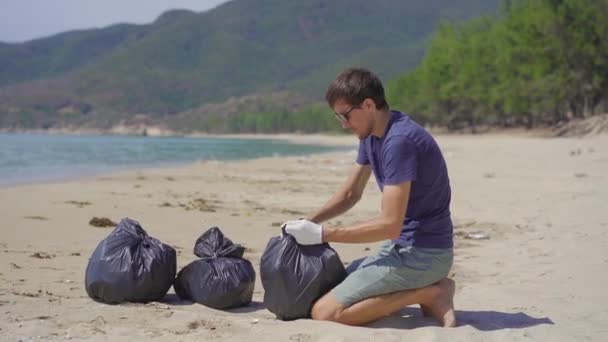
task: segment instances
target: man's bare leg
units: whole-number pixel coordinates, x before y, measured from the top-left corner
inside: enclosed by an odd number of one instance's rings
[[[314,320],[328,320],[350,325],[363,325],[377,320],[393,313],[409,305],[416,304],[424,305],[430,315],[436,319],[443,327],[452,327],[456,325],[453,303],[453,299],[455,287],[454,282],[446,277],[437,283],[424,288],[402,291],[370,298],[364,300],[346,308],[339,302],[331,292],[319,299],[313,306],[311,314]]]

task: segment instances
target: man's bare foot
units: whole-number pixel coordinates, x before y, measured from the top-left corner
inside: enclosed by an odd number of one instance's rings
[[[455,291],[455,284],[453,280],[448,278],[444,278],[434,285],[432,285],[437,287],[437,294],[434,300],[430,303],[424,304],[420,304],[424,317],[435,317],[443,327],[455,327],[456,323],[453,300]]]
[[[420,308],[424,317],[432,317],[431,309],[427,306],[422,304],[420,304]]]

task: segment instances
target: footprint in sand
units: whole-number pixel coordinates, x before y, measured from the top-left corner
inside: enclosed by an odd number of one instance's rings
[[[43,216],[39,216],[35,215],[36,216],[27,216],[23,217],[26,219],[39,220],[49,220],[48,218]]]
[[[301,342],[310,341],[312,338],[312,336],[308,334],[299,333],[297,334],[290,335],[289,340],[292,341]]]

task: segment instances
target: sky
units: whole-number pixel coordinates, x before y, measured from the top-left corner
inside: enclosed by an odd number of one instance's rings
[[[188,9],[198,12],[207,10],[227,1],[228,0],[0,0],[0,41],[14,43],[48,36],[62,32],[77,29],[99,28],[104,27],[117,23],[132,23],[139,24],[150,23],[162,13],[170,9]]]

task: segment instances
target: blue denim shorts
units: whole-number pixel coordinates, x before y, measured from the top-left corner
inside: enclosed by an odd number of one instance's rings
[[[357,260],[347,267],[348,277],[331,291],[341,303],[347,307],[368,298],[399,291],[424,287],[432,284],[447,276],[453,262],[453,249],[446,249],[424,248],[409,246],[404,247],[396,244],[392,241],[388,241],[381,246],[378,254]]]

